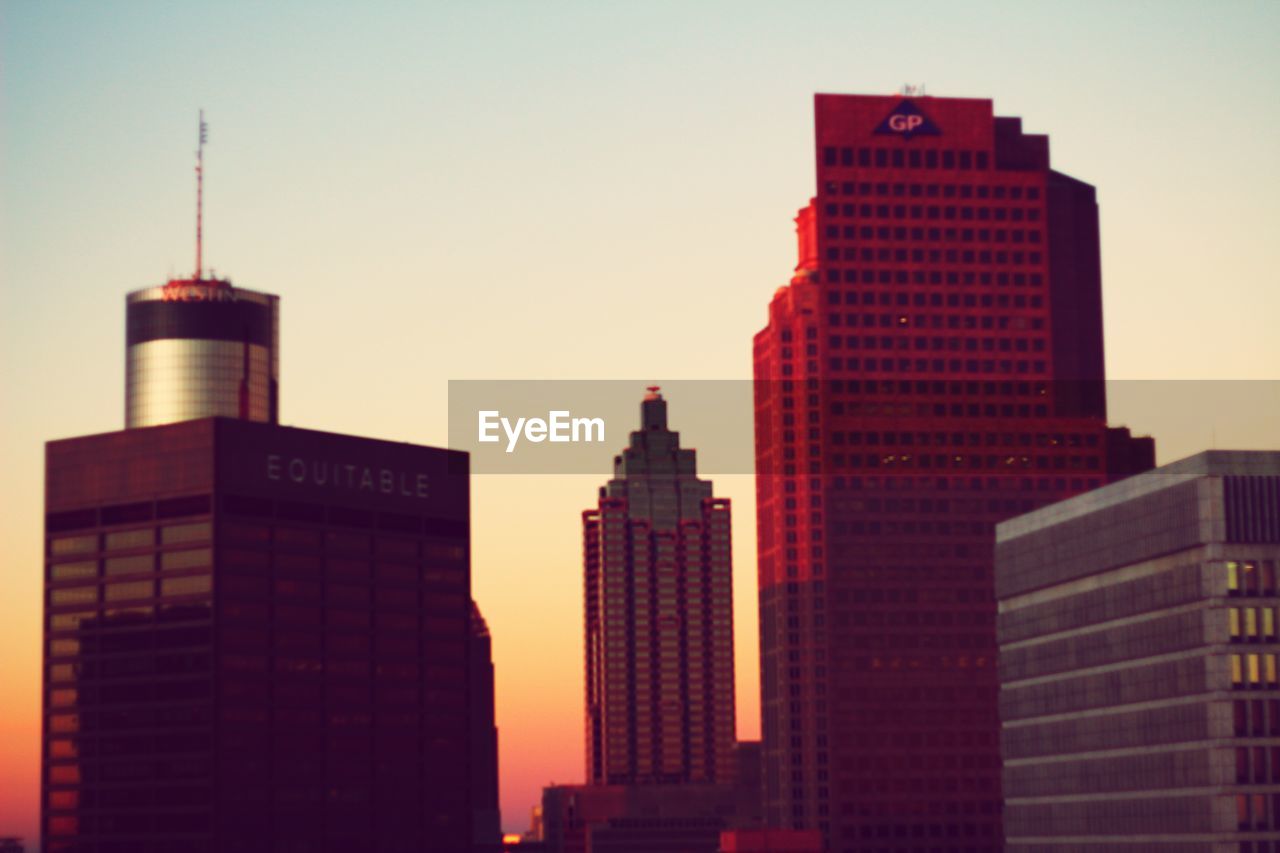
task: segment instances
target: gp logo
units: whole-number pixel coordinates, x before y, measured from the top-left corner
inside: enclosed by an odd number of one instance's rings
[[[925,118],[921,115],[906,115],[899,113],[895,113],[889,117],[888,122],[891,129],[899,132],[910,133],[923,124]]]
[[[873,133],[882,135],[887,134],[896,135],[908,140],[917,135],[942,135],[940,130],[910,99],[903,99],[881,123]]]

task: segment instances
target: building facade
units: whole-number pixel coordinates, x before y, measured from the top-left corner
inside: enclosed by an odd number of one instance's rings
[[[667,428],[667,403],[655,387],[641,403],[642,429],[631,433],[629,446],[614,461],[614,478],[601,488],[597,507],[583,512],[584,552],[587,779],[589,784],[627,785],[728,782],[732,777],[735,738],[730,521],[730,501],[712,496],[712,483],[697,478],[695,450],[680,448],[679,434]]]
[[[195,277],[171,280],[165,285],[137,290],[128,295],[126,305],[126,427],[135,428],[214,416],[230,417],[270,423],[278,422],[279,392],[279,297],[234,286],[226,279]]]
[[[1271,853],[1280,849],[1280,697],[1277,569],[1280,565],[1280,452],[1210,451],[1003,523],[997,529],[1001,701],[1007,848],[1018,853],[1153,849],[1191,853]]]
[[[473,637],[469,588],[469,516],[466,454],[238,420],[209,419],[50,442],[46,450],[46,578],[42,801],[43,848],[51,853],[374,850],[379,851],[464,850],[471,844],[469,649]]]
[[[1050,169],[1047,137],[1023,133],[1019,119],[995,117],[989,99],[817,95],[815,101],[817,194],[798,215],[799,261],[791,282],[772,297],[767,326],[754,341],[763,760],[767,826],[822,830],[832,850],[1000,850],[1001,836],[993,546],[995,522],[1152,465],[1152,444],[1106,426],[1097,213],[1093,187]]]

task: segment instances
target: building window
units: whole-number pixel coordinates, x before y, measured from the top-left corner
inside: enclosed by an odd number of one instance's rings
[[[105,538],[105,550],[122,550],[149,547],[154,544],[155,532],[153,528],[140,529],[108,533]]]
[[[165,545],[191,542],[206,541],[211,538],[211,522],[201,522],[168,526],[161,529],[161,543]]]
[[[53,590],[50,594],[50,605],[58,605],[92,603],[97,603],[98,590],[96,586],[80,586]]]
[[[161,594],[165,596],[208,593],[211,591],[211,577],[207,575],[197,575],[184,577],[166,578],[161,581]]]
[[[96,578],[98,568],[97,561],[80,561],[68,563],[55,564],[50,567],[50,580],[60,580]]]
[[[50,544],[50,553],[54,556],[94,552],[97,548],[97,535],[85,535],[81,536],[62,537],[53,539]]]
[[[114,601],[143,598],[148,598],[152,596],[154,591],[153,581],[133,581],[129,582],[107,584],[104,588],[104,596],[106,601]]]
[[[150,554],[133,556],[108,558],[104,562],[104,571],[107,576],[126,574],[148,572],[152,571],[154,567],[154,556]]]

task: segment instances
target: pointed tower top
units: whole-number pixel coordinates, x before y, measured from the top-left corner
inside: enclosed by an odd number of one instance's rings
[[[667,417],[666,402],[660,393],[660,386],[647,386],[647,392],[643,400],[641,410],[642,430],[667,430]]]

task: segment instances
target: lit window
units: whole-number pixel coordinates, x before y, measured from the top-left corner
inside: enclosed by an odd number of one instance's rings
[[[211,550],[207,548],[178,551],[161,553],[161,570],[170,570],[211,566]]]
[[[1259,574],[1256,562],[1244,562],[1239,564],[1240,568],[1240,585],[1245,595],[1257,595],[1259,591]]]
[[[50,551],[52,555],[60,555],[86,553],[95,551],[97,547],[97,535],[86,535],[82,536],[62,537],[51,540]]]
[[[154,545],[154,529],[150,528],[132,530],[108,533],[105,538],[105,550],[119,550],[146,547]]]
[[[161,594],[165,596],[206,593],[211,592],[211,578],[208,574],[195,576],[172,578],[166,578],[161,581]]]
[[[97,561],[90,560],[67,563],[55,564],[50,567],[50,580],[62,580],[86,578],[92,578],[97,576]]]
[[[97,586],[82,586],[52,590],[50,594],[50,604],[57,605],[84,603],[97,603]]]
[[[150,581],[134,581],[130,582],[109,584],[105,586],[105,600],[114,601],[141,598],[147,598],[153,596],[154,584]]]
[[[145,572],[151,571],[154,567],[154,557],[150,554],[133,556],[108,558],[104,563],[104,570],[106,575],[116,575]]]

